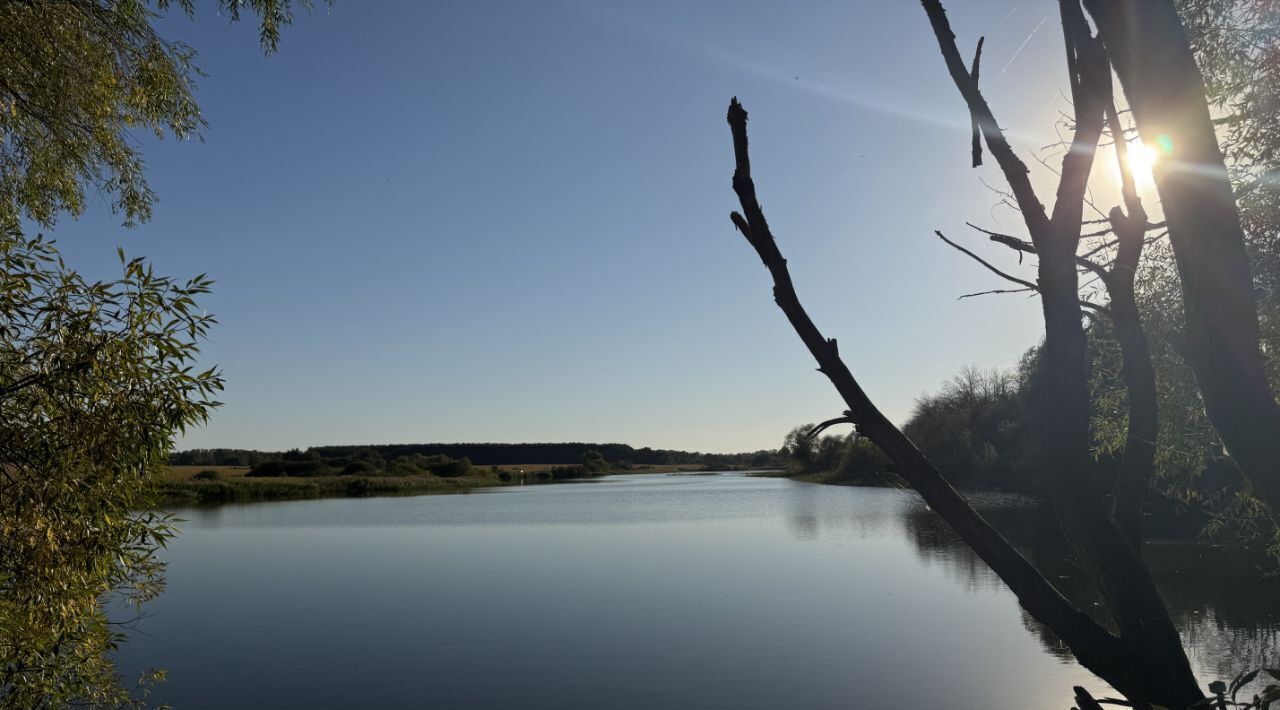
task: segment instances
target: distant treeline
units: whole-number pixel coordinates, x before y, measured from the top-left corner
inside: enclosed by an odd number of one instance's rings
[[[728,468],[763,468],[781,465],[778,452],[766,450],[736,454],[719,454],[633,447],[625,444],[559,443],[531,443],[509,444],[481,443],[436,443],[432,444],[407,444],[311,447],[304,452],[324,460],[346,459],[351,461],[377,459],[389,462],[412,456],[442,456],[451,459],[469,459],[473,464],[483,466],[529,464],[577,464],[590,451],[596,451],[610,463],[621,468],[631,465],[699,465]],[[245,466],[254,467],[266,462],[296,458],[297,453],[231,449],[196,449],[170,454],[171,465],[221,466]]]

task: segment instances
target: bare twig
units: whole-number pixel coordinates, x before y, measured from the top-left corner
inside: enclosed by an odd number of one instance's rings
[[[1027,287],[1016,289],[997,289],[963,294],[957,297],[957,300],[962,300],[968,298],[978,297],[988,295],[1024,293],[1032,292],[1039,293],[1038,289]]]
[[[1026,289],[1037,291],[1039,290],[1036,284],[1009,274],[994,266],[971,251],[950,240],[940,230],[935,230],[935,234],[944,242],[959,251],[965,254],[980,264],[993,273],[1010,282],[1021,285]]]
[[[972,167],[976,168],[982,165],[982,132],[976,115],[971,113],[971,126],[972,136],[971,141]],[[985,37],[980,37],[977,44],[970,74],[972,81],[975,86],[979,85],[980,63]]]

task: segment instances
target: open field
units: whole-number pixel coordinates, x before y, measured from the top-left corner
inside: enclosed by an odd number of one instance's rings
[[[221,478],[229,478],[242,477],[249,472],[250,468],[237,466],[170,466],[166,480],[168,482],[178,482],[189,481],[198,473],[208,470],[212,470],[218,473]]]

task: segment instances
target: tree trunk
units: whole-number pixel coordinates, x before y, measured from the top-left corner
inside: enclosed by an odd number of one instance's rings
[[[1112,321],[1122,358],[1122,373],[1128,400],[1128,421],[1125,447],[1114,489],[1112,520],[1116,527],[1135,549],[1141,549],[1141,507],[1147,496],[1155,460],[1158,414],[1158,399],[1154,370],[1134,291],[1135,276],[1145,234],[1146,215],[1139,206],[1130,209],[1137,215],[1126,216],[1117,208],[1111,211],[1111,221],[1119,242],[1119,250],[1112,271],[1108,272],[1104,280],[1109,296]]]
[[[1041,467],[1046,477],[1052,506],[1074,555],[1098,590],[1123,639],[1134,645],[1130,661],[1141,680],[1135,687],[1117,689],[1138,705],[1152,704],[1183,709],[1202,698],[1175,626],[1139,552],[1111,521],[1096,493],[1090,490],[1088,473],[1094,465],[1090,454],[1089,395],[1085,366],[1085,337],[1078,298],[1075,252],[1080,222],[1079,209],[1056,210],[1051,231],[1037,240],[1039,279],[1046,329],[1042,360],[1044,389],[1032,424],[1038,433]],[[1063,175],[1072,172],[1064,164]]]
[[[1209,416],[1230,454],[1252,484],[1254,493],[1274,511],[1280,511],[1280,410],[1268,384],[1260,348],[1256,306],[1238,211],[1208,109],[1203,81],[1172,0],[1084,0],[1107,47],[1144,141],[1162,148],[1166,154],[1154,171],[1182,284],[1185,324],[1180,349],[1195,374]]]

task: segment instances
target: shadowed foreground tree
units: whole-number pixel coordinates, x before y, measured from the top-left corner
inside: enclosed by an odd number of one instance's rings
[[[1273,389],[1280,380],[1280,363],[1274,345],[1280,337],[1280,271],[1280,185],[1275,178],[1280,167],[1280,71],[1280,24],[1275,3],[1238,0],[1175,0],[1203,81],[1241,222],[1257,306],[1265,369]],[[1150,341],[1159,398],[1155,487],[1180,503],[1213,516],[1205,532],[1242,543],[1268,542],[1273,556],[1280,560],[1280,528],[1275,517],[1249,491],[1257,492],[1224,449],[1223,440],[1207,417],[1196,376],[1184,355],[1187,329],[1183,311],[1183,290],[1174,246],[1164,240],[1150,244],[1144,256],[1136,293]],[[1123,446],[1125,393],[1107,374],[1118,370],[1117,346],[1104,334],[1095,341],[1102,348],[1094,365],[1101,396],[1095,416],[1095,432],[1101,451],[1112,452]]]
[[[1105,307],[1081,297],[1079,303],[1088,310],[1095,325],[1094,334],[1102,333],[1114,339],[1120,354],[1120,369],[1125,401],[1122,444],[1115,446],[1121,457],[1112,487],[1111,519],[1134,548],[1142,547],[1141,513],[1154,473],[1158,424],[1158,397],[1154,366],[1138,303],[1135,284],[1149,230],[1165,226],[1151,224],[1137,192],[1123,131],[1110,91],[1109,70],[1104,59],[1089,81],[1072,81],[1073,95],[1082,106],[1103,107],[1118,162],[1124,208],[1117,206],[1108,213],[1106,228],[1089,233],[1088,237],[1104,239],[1102,243],[1075,257],[1075,267],[1101,281],[1109,301]],[[1008,274],[937,232],[940,239],[1003,278],[1025,286],[1025,290],[1040,292],[1039,285]],[[1039,254],[1035,244],[1012,236],[974,227],[994,241],[1022,254]],[[1067,151],[1094,151],[1074,139]],[[1087,35],[1087,25],[1078,25],[1079,33]],[[1075,242],[1082,246],[1086,243],[1081,234]],[[1028,377],[1028,384],[1035,385],[1037,380]],[[1098,93],[1097,97],[1085,96],[1090,92]]]
[[[1143,140],[1164,152],[1153,173],[1163,207],[1180,280],[1184,323],[1177,349],[1194,372],[1207,415],[1235,461],[1252,484],[1253,492],[1274,510],[1280,509],[1280,411],[1267,379],[1261,348],[1257,309],[1240,215],[1209,107],[1204,81],[1173,0],[1084,0],[1113,63]],[[1260,11],[1266,16],[1268,3],[1241,3],[1223,12],[1244,14]]]
[[[1280,526],[1256,496],[1270,475],[1239,469],[1243,461],[1231,458],[1208,416],[1197,379],[1207,371],[1193,372],[1187,361],[1188,329],[1177,252],[1186,252],[1185,245],[1168,243],[1168,223],[1158,222],[1161,232],[1135,243],[1141,257],[1136,282],[1115,284],[1113,276],[1125,276],[1125,230],[1112,214],[1112,227],[1096,231],[1080,264],[1107,287],[1109,318],[1095,318],[1092,333],[1095,397],[1094,434],[1099,453],[1110,456],[1123,453],[1123,467],[1152,470],[1151,483],[1117,490],[1117,520],[1127,515],[1130,536],[1137,527],[1136,505],[1151,487],[1211,517],[1206,533],[1230,533],[1238,542],[1268,542],[1273,555],[1280,558]],[[1154,144],[1162,158],[1156,165],[1165,171],[1201,173],[1229,177],[1244,236],[1262,343],[1271,345],[1280,335],[1280,261],[1276,225],[1280,223],[1280,194],[1275,177],[1280,166],[1280,130],[1276,130],[1280,103],[1280,22],[1275,4],[1227,0],[1175,0],[1188,43],[1205,82],[1190,82],[1205,94],[1225,161],[1225,172],[1177,159],[1173,135],[1157,134]],[[1280,363],[1274,347],[1262,349],[1263,364],[1273,388],[1280,379]],[[1125,131],[1113,115],[1107,121],[1118,154],[1135,130]],[[987,232],[994,240],[1024,250],[1029,245],[1013,237]],[[1141,313],[1141,328],[1126,327],[1122,319],[1133,320],[1132,299]],[[1127,212],[1137,197],[1127,185],[1123,197]],[[1110,276],[1100,269],[1108,255],[1114,258]],[[1210,237],[1196,247],[1210,249],[1219,237]],[[1144,330],[1150,334],[1147,344],[1139,338]],[[1247,292],[1248,284],[1234,284],[1234,288]],[[1132,177],[1121,172],[1128,186]],[[1192,258],[1192,267],[1204,265]]]
[[[1046,212],[1030,183],[1025,165],[1010,148],[978,87],[977,61],[969,70],[960,58],[945,12],[936,0],[922,0],[952,79],[967,104],[975,129],[1000,167],[1021,212],[1038,258],[1036,289],[1040,294],[1047,331],[1041,357],[1041,405],[1030,429],[1037,434],[1038,467],[1055,516],[1077,560],[1101,596],[1112,632],[1073,605],[954,491],[949,482],[868,399],[839,356],[835,340],[827,340],[807,316],[796,295],[786,265],[758,203],[750,171],[745,112],[735,99],[728,110],[737,164],[733,184],[744,214],[733,213],[733,222],[753,246],[773,277],[775,300],[849,407],[843,417],[886,452],[899,472],[1010,588],[1028,613],[1060,637],[1080,663],[1119,690],[1137,707],[1188,707],[1202,699],[1178,635],[1149,572],[1131,541],[1113,522],[1106,501],[1086,486],[1092,467],[1086,352],[1076,268],[1084,201],[1095,152],[1111,101],[1109,64],[1101,42],[1093,36],[1077,0],[1060,2],[1075,111],[1076,133],[1065,156],[1052,213]],[[1121,215],[1145,225],[1145,214]],[[977,161],[981,147],[975,140],[974,155]]]

